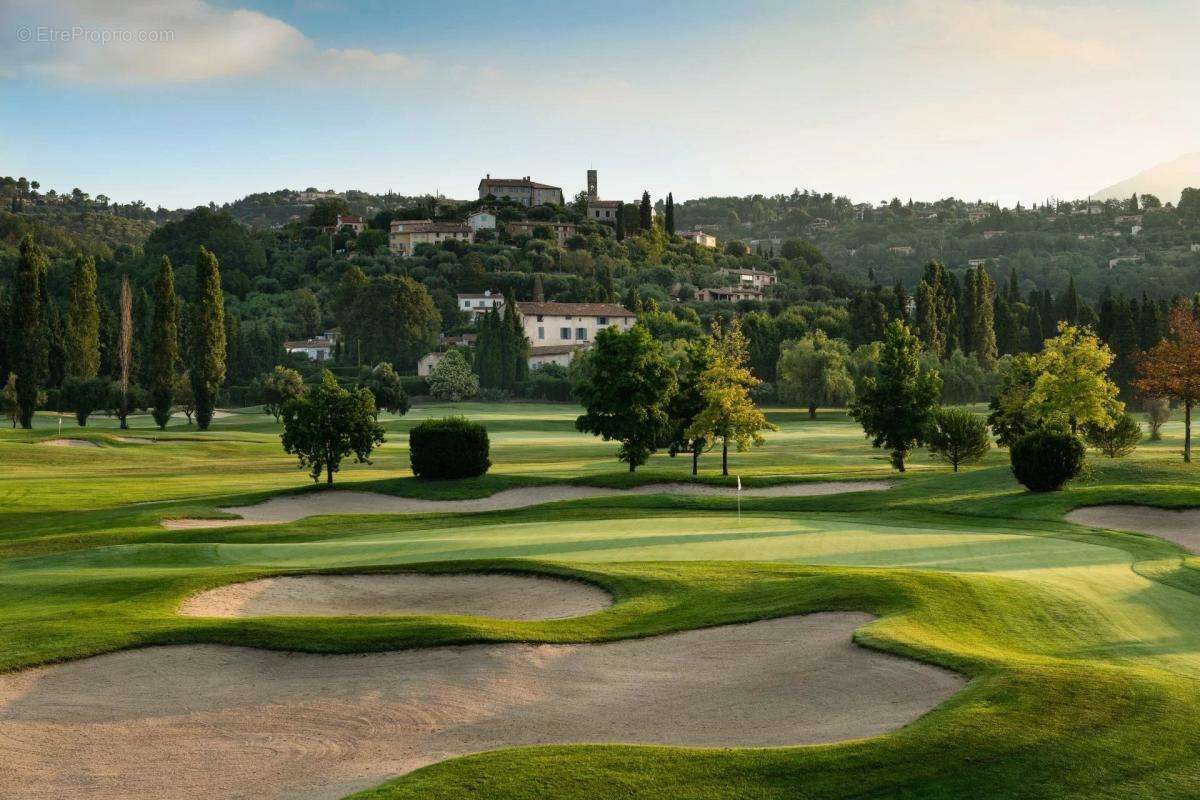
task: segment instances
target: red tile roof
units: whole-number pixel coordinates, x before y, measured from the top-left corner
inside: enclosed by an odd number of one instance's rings
[[[603,316],[607,317],[632,318],[637,316],[620,305],[605,303],[575,303],[518,301],[517,306],[521,314],[526,315],[596,317]]]

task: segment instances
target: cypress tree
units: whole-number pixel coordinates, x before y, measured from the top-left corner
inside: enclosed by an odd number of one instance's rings
[[[1059,311],[1059,319],[1064,320],[1074,325],[1079,322],[1080,305],[1073,275],[1069,277],[1068,286],[1061,299]]]
[[[17,263],[17,273],[12,280],[17,294],[13,298],[12,325],[16,348],[12,361],[13,371],[17,373],[17,402],[20,427],[27,428],[34,427],[34,411],[37,407],[37,392],[46,376],[47,360],[46,309],[44,288],[49,262],[30,234],[20,241],[20,257]]]
[[[965,275],[958,303],[960,314],[959,348],[966,354],[974,353],[975,317],[978,312],[978,299],[979,295],[977,285],[979,277],[976,269],[968,269]]]
[[[502,371],[503,349],[500,313],[494,304],[481,321],[476,341],[475,370],[479,378],[480,388],[500,388],[502,381]]]
[[[994,307],[995,283],[983,266],[978,266],[973,284],[971,348],[978,361],[987,369],[991,369],[995,363],[997,355],[997,341],[996,337]]]
[[[1148,350],[1160,342],[1164,336],[1164,321],[1162,311],[1158,304],[1153,301],[1143,292],[1138,318],[1139,345],[1142,350]]]
[[[665,215],[665,224],[667,235],[675,235],[675,222],[674,209],[673,194],[669,192],[666,200]]]
[[[647,231],[651,228],[653,218],[651,201],[648,191],[644,191],[642,197],[639,212],[639,226],[640,230]]]
[[[1009,304],[1013,306],[1021,302],[1018,274],[1015,267],[1010,267],[1010,272],[1006,289],[1006,297]]]
[[[625,237],[624,220],[624,202],[619,202],[616,210],[615,233],[615,237],[618,242],[622,241]]]
[[[70,282],[67,319],[64,341],[66,375],[82,379],[93,379],[99,374],[100,360],[100,315],[97,297],[97,277],[94,258],[80,254],[76,260],[75,271]]]
[[[171,415],[176,379],[176,365],[179,359],[178,302],[175,291],[173,271],[169,258],[164,255],[161,260],[159,272],[155,285],[153,308],[153,318],[149,343],[148,364],[153,416],[160,429],[165,429]]]
[[[515,297],[511,290],[506,298],[505,311],[505,320],[507,331],[509,369],[511,376],[509,385],[505,388],[515,389],[517,385],[525,382],[528,378],[528,361],[530,353],[530,345],[525,333],[521,315],[518,309]]]
[[[28,233],[21,241],[19,260],[14,278],[15,296],[13,302],[13,328],[15,347],[12,367],[17,376],[16,385],[19,421],[22,428],[30,429],[40,389],[46,374],[48,346],[44,304],[44,285],[48,264],[46,257]]]
[[[200,430],[207,430],[212,418],[217,393],[224,382],[226,370],[226,346],[223,297],[217,258],[201,246],[197,260],[196,271],[197,294],[192,306],[190,377],[195,404],[197,424]]]

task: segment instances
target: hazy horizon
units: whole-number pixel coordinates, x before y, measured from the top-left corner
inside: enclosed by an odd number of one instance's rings
[[[472,197],[479,177],[529,175],[575,194],[589,166],[599,169],[601,195],[629,199],[648,189],[654,197],[773,194],[813,188],[866,201],[954,196],[1010,204],[1078,198],[1199,149],[1200,110],[1185,102],[1200,61],[1193,46],[1200,18],[1188,3],[1165,0],[1130,8],[1118,3],[901,0],[832,8],[814,4],[611,3],[601,8],[570,8],[534,1],[514,10],[482,4],[292,1],[128,3],[109,9],[103,3],[2,0],[0,31],[12,44],[3,71],[8,119],[0,137],[8,172],[40,180],[44,189],[81,189],[173,208],[231,201],[253,192],[310,187]]]

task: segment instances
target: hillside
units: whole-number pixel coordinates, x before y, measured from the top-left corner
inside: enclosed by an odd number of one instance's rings
[[[1093,197],[1100,200],[1111,199],[1127,199],[1135,193],[1156,195],[1163,203],[1178,203],[1183,189],[1190,187],[1200,187],[1200,152],[1193,152],[1168,162],[1160,163],[1129,178],[1095,192]]]

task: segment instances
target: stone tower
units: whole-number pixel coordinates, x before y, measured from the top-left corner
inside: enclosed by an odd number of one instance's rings
[[[587,172],[587,195],[590,200],[598,199],[598,187],[597,170],[593,169],[589,169]]]

